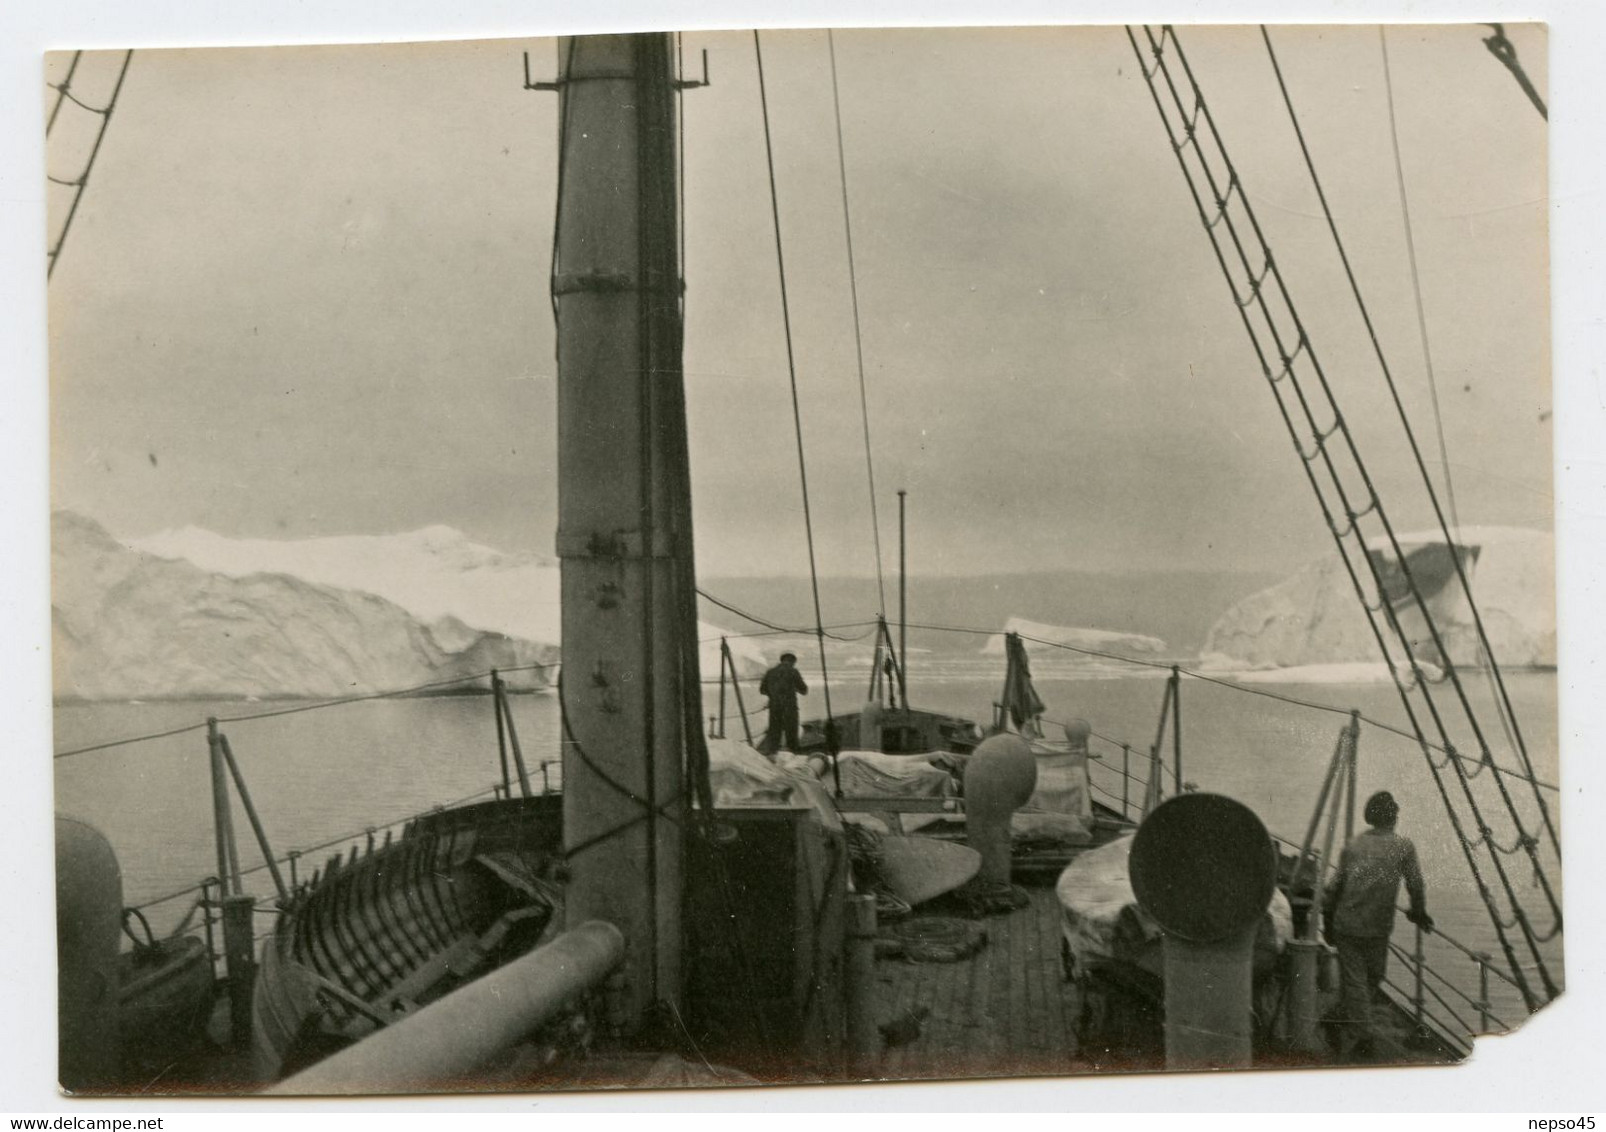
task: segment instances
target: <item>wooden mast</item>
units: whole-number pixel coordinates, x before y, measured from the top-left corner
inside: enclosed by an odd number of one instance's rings
[[[552,292],[557,321],[559,514],[557,548],[562,564],[564,830],[571,874],[565,901],[568,924],[601,919],[620,927],[627,941],[623,1014],[631,1028],[654,1003],[678,1003],[680,988],[682,849],[686,812],[684,781],[688,694],[699,692],[694,648],[685,646],[686,610],[695,618],[682,373],[681,281],[678,264],[672,39],[668,34],[575,37],[560,41],[560,178]]]

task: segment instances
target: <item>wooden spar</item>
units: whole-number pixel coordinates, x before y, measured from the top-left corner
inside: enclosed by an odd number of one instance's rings
[[[720,637],[721,665],[719,682],[718,723],[718,738],[724,738],[726,733],[726,687],[727,672],[731,667],[731,657],[727,639]]]
[[[261,821],[252,801],[244,778],[239,768],[226,735],[219,732],[217,739],[219,748],[232,778],[257,842],[265,864],[271,875],[278,897],[283,900],[288,898],[289,893]]]
[[[493,712],[495,716],[501,778],[502,796],[511,797],[511,781],[502,705],[503,697],[502,683],[498,672],[494,668],[491,673],[491,679],[493,698]]]
[[[727,647],[725,657],[725,661],[729,666],[731,681],[738,713],[741,719],[745,742],[750,746],[754,745],[753,736],[748,716],[746,712],[744,700],[733,656],[729,652]]]
[[[215,846],[221,893],[223,897],[241,892],[237,853],[234,843],[234,836],[223,760],[216,717],[209,717],[207,721],[210,775],[213,801]]]
[[[505,688],[500,688],[499,708],[504,719],[506,734],[510,743],[522,797],[527,798],[531,797],[528,773]]]
[[[682,850],[686,813],[682,760],[689,727],[701,728],[700,709],[687,720],[687,690],[700,695],[694,650],[685,650],[691,555],[689,479],[685,453],[671,36],[656,34],[572,37],[560,41],[560,179],[552,293],[557,322],[559,518],[557,551],[562,563],[564,830],[571,874],[564,909],[570,926],[599,918],[620,928],[628,942],[620,1015],[629,1029],[655,1001],[676,1005],[680,989]]]

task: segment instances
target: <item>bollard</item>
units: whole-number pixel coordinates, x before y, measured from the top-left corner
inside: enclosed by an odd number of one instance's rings
[[[256,970],[253,933],[254,898],[248,895],[224,896],[222,907],[225,968],[230,1000],[231,1040],[234,1049],[244,1049],[250,1045],[252,1038],[252,999]]]
[[[1292,939],[1287,944],[1291,973],[1290,994],[1287,1018],[1289,1030],[1288,1039],[1292,1048],[1301,1052],[1320,1053],[1325,1047],[1320,1035],[1319,967],[1323,945],[1317,939]]]
[[[880,1052],[880,1038],[876,1021],[875,941],[877,934],[876,900],[872,894],[856,894],[848,897],[847,956],[848,1027],[850,1071],[857,1079],[872,1077]]]

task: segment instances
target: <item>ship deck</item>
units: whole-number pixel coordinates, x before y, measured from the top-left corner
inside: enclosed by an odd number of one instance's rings
[[[1079,1057],[1076,1034],[1082,1001],[1074,983],[1064,980],[1060,955],[1060,910],[1052,887],[1031,887],[1026,907],[981,921],[988,935],[985,945],[970,958],[954,962],[915,962],[900,957],[877,960],[878,1020],[902,1018],[921,1006],[931,1010],[915,1040],[885,1050],[879,1076],[907,1080],[988,1076],[1053,1075],[1091,1071],[1095,1067]]]
[[[915,962],[900,958],[878,958],[876,1018],[881,1022],[903,1018],[922,1006],[931,1011],[914,1040],[885,1049],[875,1076],[888,1081],[1155,1071],[1164,1069],[1163,1039],[1130,1009],[1133,1000],[1086,1002],[1081,984],[1064,979],[1061,955],[1061,910],[1052,886],[1025,887],[1030,902],[1022,909],[983,920],[988,941],[974,956],[955,962]],[[1457,1061],[1442,1048],[1415,1038],[1407,1013],[1396,1007],[1380,1007],[1373,1015],[1381,1050],[1365,1064],[1444,1065]],[[1332,1068],[1345,1062],[1331,1055],[1298,1054],[1275,1042],[1257,1057],[1257,1068]],[[1078,1032],[1113,1036],[1112,1026],[1125,1029],[1115,1044],[1082,1047]],[[1086,1013],[1095,1025],[1079,1026]],[[1324,1007],[1337,1005],[1329,994]]]

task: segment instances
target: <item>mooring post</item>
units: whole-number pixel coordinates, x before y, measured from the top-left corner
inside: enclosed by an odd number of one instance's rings
[[[872,1077],[881,1048],[876,1019],[875,941],[877,934],[876,898],[870,894],[856,894],[848,897],[847,956],[848,1027],[850,1071],[857,1078]]]
[[[1293,1049],[1309,1053],[1321,1053],[1325,1047],[1320,1034],[1319,969],[1323,945],[1314,934],[1310,937],[1290,939],[1286,945],[1289,957],[1291,979],[1287,1019],[1289,1044]],[[1313,908],[1308,915],[1315,916],[1317,911]]]

